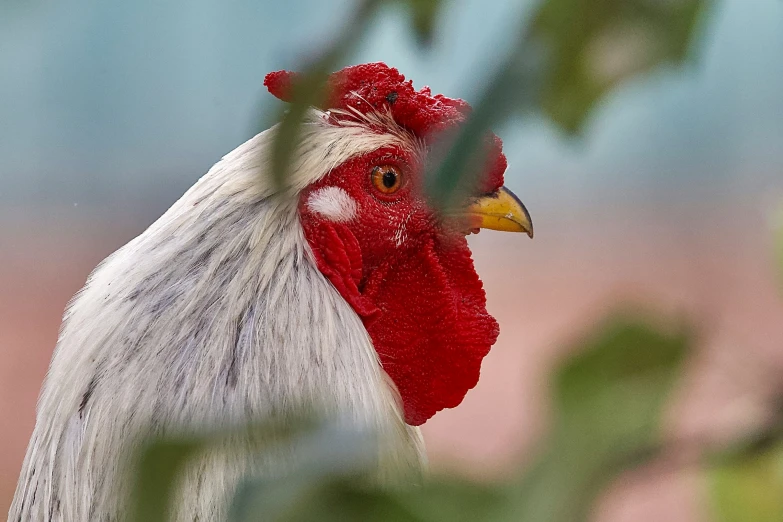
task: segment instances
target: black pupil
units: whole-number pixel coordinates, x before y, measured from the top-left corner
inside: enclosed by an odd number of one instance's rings
[[[396,185],[397,181],[397,174],[392,170],[388,170],[383,173],[383,177],[382,179],[383,183],[386,188],[392,188]]]

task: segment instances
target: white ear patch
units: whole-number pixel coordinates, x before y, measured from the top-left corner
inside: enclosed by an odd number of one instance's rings
[[[334,222],[346,222],[351,220],[355,217],[357,209],[355,200],[350,197],[346,191],[338,187],[329,186],[316,190],[310,195],[306,204],[308,209]]]

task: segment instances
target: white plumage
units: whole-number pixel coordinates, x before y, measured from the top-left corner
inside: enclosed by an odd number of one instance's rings
[[[379,364],[377,355],[359,317],[316,267],[299,222],[297,208],[299,192],[350,158],[389,145],[414,149],[420,145],[400,129],[389,133],[369,132],[360,123],[327,123],[324,112],[311,111],[285,187],[276,191],[269,175],[268,152],[275,128],[257,135],[222,159],[146,231],[106,259],[91,275],[83,290],[70,302],[39,402],[36,423],[9,516],[11,521],[60,521],[121,520],[129,484],[123,470],[136,442],[144,436],[244,423],[273,413],[282,415],[300,405],[347,418],[389,437],[378,450],[385,469],[391,472],[419,467],[424,459],[420,431],[405,424],[396,391]],[[224,513],[226,502],[241,476],[284,465],[284,458],[272,455],[267,461],[254,461],[236,451],[211,453],[189,467],[181,495],[189,501],[176,504],[173,521],[216,520]],[[333,192],[309,203],[338,221],[351,212],[350,202]]]
[[[309,197],[307,201],[307,205],[309,209],[331,221],[339,223],[349,221],[356,216],[356,203],[343,188],[328,186],[315,190]]]

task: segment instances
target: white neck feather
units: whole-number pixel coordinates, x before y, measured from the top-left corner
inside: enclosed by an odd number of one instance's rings
[[[116,514],[121,502],[123,456],[139,437],[150,434],[245,422],[300,406],[340,415],[389,436],[382,460],[393,468],[416,466],[423,457],[419,431],[404,424],[399,403],[358,316],[316,268],[297,216],[298,192],[349,158],[389,144],[412,146],[401,133],[377,134],[357,125],[329,125],[320,113],[312,111],[285,188],[278,192],[270,181],[268,152],[274,129],[261,133],[223,158],[153,225],[102,263],[70,304],[39,403],[36,427],[27,454],[11,513],[27,521],[54,513],[53,520],[86,520]],[[212,455],[191,470],[183,490],[189,500],[177,514],[184,520],[213,519],[216,501],[223,500],[248,466],[224,456]]]

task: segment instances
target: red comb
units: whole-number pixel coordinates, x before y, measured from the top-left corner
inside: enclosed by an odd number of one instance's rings
[[[427,86],[418,91],[414,89],[411,80],[406,81],[404,76],[396,69],[381,62],[376,62],[347,67],[330,75],[327,80],[328,88],[327,101],[321,109],[347,109],[351,107],[365,114],[388,109],[397,124],[407,129],[426,141],[443,131],[455,127],[464,122],[470,111],[470,105],[461,99],[432,94]],[[489,138],[489,154],[487,169],[482,187],[483,192],[492,192],[501,186],[507,161],[502,151],[502,141],[493,134]],[[287,102],[292,101],[292,87],[298,77],[298,73],[287,71],[276,71],[266,75],[264,84],[275,97]]]

